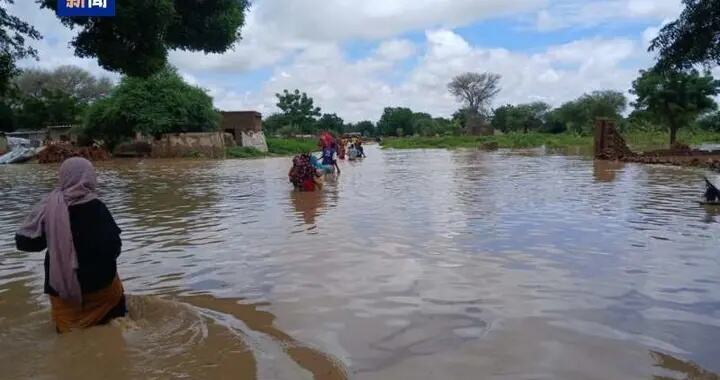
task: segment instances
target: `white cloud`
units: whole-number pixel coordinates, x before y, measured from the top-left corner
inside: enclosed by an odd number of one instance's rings
[[[539,30],[548,31],[561,28],[575,26],[583,27],[594,26],[606,23],[613,23],[623,20],[641,19],[650,20],[676,18],[682,10],[682,0],[591,0],[557,0],[549,3],[548,7],[538,12],[536,19],[536,25]]]
[[[411,41],[398,39],[385,41],[378,47],[377,52],[378,56],[385,59],[394,61],[406,59],[414,55],[416,50],[415,45]]]
[[[486,0],[370,0],[363,2],[344,0],[264,0],[255,3],[242,31],[243,39],[230,51],[223,55],[181,52],[172,52],[170,58],[187,81],[208,89],[220,109],[256,109],[266,114],[274,111],[276,100],[274,94],[286,88],[307,91],[326,112],[335,112],[348,120],[377,119],[385,106],[404,106],[438,115],[449,115],[459,106],[447,91],[446,85],[453,76],[466,71],[489,71],[502,74],[502,89],[496,104],[543,100],[556,105],[590,91],[602,89],[626,90],[639,68],[651,64],[646,50],[648,40],[656,34],[658,28],[648,28],[643,34],[629,38],[581,38],[566,44],[535,49],[533,53],[474,45],[454,31],[455,27],[502,15],[513,16],[512,20],[522,23],[537,14],[537,26],[546,30],[575,25],[597,25],[625,20],[650,20],[654,23],[675,17],[680,9],[680,0],[612,0],[608,1],[554,0]],[[31,22],[47,37],[37,45],[41,55],[41,61],[22,63],[50,68],[63,64],[77,64],[97,73],[104,73],[94,60],[75,58],[68,44],[74,32],[62,26],[50,10],[40,11],[33,1],[17,1],[10,11]],[[343,48],[346,42],[359,40],[377,44],[377,48],[366,57],[350,59]],[[237,83],[247,78],[246,73],[259,69],[269,69],[271,76],[249,91]],[[414,42],[401,37],[409,31],[426,31],[424,41]]]
[[[326,46],[298,56],[294,61],[277,68],[275,76],[256,94],[246,94],[223,98],[222,105],[229,109],[242,109],[259,105],[263,112],[274,112],[274,94],[286,88],[307,91],[326,112],[334,112],[351,121],[366,119],[377,120],[385,106],[403,106],[440,116],[449,116],[460,106],[447,90],[447,84],[453,76],[466,71],[493,72],[502,74],[502,90],[495,104],[527,102],[541,100],[556,105],[593,90],[608,89],[626,91],[637,72],[635,67],[625,68],[626,62],[641,59],[645,56],[638,43],[628,39],[591,39],[550,47],[541,53],[528,54],[500,48],[490,49],[473,46],[460,36],[448,29],[427,31],[425,44],[418,64],[395,84],[389,84],[385,79],[386,75],[397,70],[397,62],[387,57],[382,48],[369,58],[353,62],[346,59],[338,47]]]

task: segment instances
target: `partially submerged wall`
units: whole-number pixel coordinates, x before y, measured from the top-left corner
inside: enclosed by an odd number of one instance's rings
[[[221,117],[220,126],[222,131],[233,135],[236,143],[238,146],[254,148],[264,152],[268,151],[266,140],[262,127],[262,116],[259,112],[251,111],[234,111],[230,112],[221,112]]]
[[[251,131],[247,132],[241,132],[242,147],[251,147],[256,149],[262,152],[268,152],[268,148],[265,136],[262,131],[256,132]]]
[[[6,137],[4,134],[0,134],[0,155],[7,153],[8,149],[8,142]]]
[[[688,147],[678,144],[671,149],[653,151],[639,154],[634,152],[629,148],[612,121],[605,119],[598,119],[595,128],[594,150],[595,158],[603,160],[611,160],[651,164],[661,164],[683,166],[690,166],[703,167],[716,170],[720,170],[720,151],[707,151],[693,150]]]
[[[161,158],[190,157],[217,158],[225,158],[225,141],[226,137],[223,132],[209,132],[207,133],[195,133],[165,134],[159,139],[152,142],[152,157]]]

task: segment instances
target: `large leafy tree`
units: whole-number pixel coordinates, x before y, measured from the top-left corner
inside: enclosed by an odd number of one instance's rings
[[[465,109],[477,115],[485,116],[489,115],[489,107],[492,100],[500,91],[499,83],[501,78],[501,75],[490,73],[475,73],[469,72],[456,76],[448,85],[449,92],[459,100],[465,104]]]
[[[36,97],[41,95],[43,91],[62,91],[74,97],[79,101],[85,103],[89,103],[108,95],[113,87],[113,84],[109,78],[105,77],[97,78],[87,71],[77,66],[61,66],[51,71],[39,69],[26,69],[19,75],[15,81],[20,96],[29,97]]]
[[[492,123],[494,129],[498,129],[504,132],[515,132],[522,131],[526,133],[539,130],[545,125],[546,118],[551,106],[543,102],[535,102],[535,103],[515,105],[507,105],[500,107],[495,110]]]
[[[17,60],[29,57],[37,57],[37,51],[32,47],[27,45],[28,40],[37,40],[41,38],[39,32],[30,25],[17,17],[8,13],[6,5],[14,3],[14,0],[0,0],[0,96],[4,96],[7,93],[11,79],[17,72],[15,64]]]
[[[553,125],[552,129],[557,129],[562,126],[564,130],[576,133],[585,134],[590,133],[597,118],[609,118],[618,122],[624,119],[622,115],[627,106],[627,99],[623,93],[615,91],[596,91],[589,94],[586,94],[575,100],[565,103],[547,115],[548,119]]]
[[[334,114],[323,114],[321,118],[317,121],[317,128],[321,131],[330,131],[338,133],[343,133],[345,128],[345,124],[343,119],[333,113]]]
[[[62,22],[68,27],[80,29],[72,43],[76,56],[97,58],[100,65],[107,70],[121,72],[131,76],[139,76],[146,77],[163,69],[167,61],[168,50],[176,49],[209,53],[222,53],[231,47],[240,37],[239,30],[245,22],[245,13],[249,4],[246,0],[117,0],[115,17],[80,17],[62,18]],[[42,6],[53,10],[57,9],[57,0],[37,0]]]
[[[381,134],[387,136],[393,136],[414,135],[414,112],[408,108],[400,107],[386,107],[377,125],[378,128]]]
[[[292,93],[285,89],[282,94],[276,94],[278,101],[277,106],[282,112],[282,122],[283,126],[290,126],[298,128],[303,133],[310,134],[316,132],[317,126],[316,122],[321,113],[321,108],[314,106],[314,100],[305,93],[296,89]]]
[[[105,140],[111,146],[124,139],[132,136],[137,132],[155,136],[165,133],[216,131],[219,121],[219,113],[213,108],[212,99],[203,89],[185,83],[174,68],[166,68],[148,78],[124,77],[121,82],[108,97],[96,101],[88,111],[85,122],[85,129],[89,137]]]
[[[50,125],[69,124],[80,123],[82,115],[86,109],[87,104],[64,91],[59,90],[41,89],[37,94],[21,97],[16,100],[16,104],[14,112],[15,116],[15,123],[18,128],[27,129],[40,129]]]
[[[693,122],[700,115],[718,107],[713,98],[719,94],[720,88],[720,81],[714,79],[709,73],[701,74],[696,70],[684,71],[651,71],[641,71],[640,77],[633,82],[632,93],[638,98],[634,104],[636,108],[667,128],[670,132],[670,145],[675,144],[678,129]]]
[[[659,52],[658,68],[665,69],[677,68],[684,69],[690,68],[696,64],[720,64],[720,0],[683,0],[685,7],[678,19],[662,28],[658,36],[651,43],[650,50]]]

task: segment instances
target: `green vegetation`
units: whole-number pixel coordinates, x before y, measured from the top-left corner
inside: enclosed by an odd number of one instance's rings
[[[126,0],[117,2],[116,16],[107,18],[85,17],[61,18],[65,26],[79,31],[72,42],[76,56],[97,58],[99,65],[108,70],[120,72],[130,76],[148,77],[162,70],[166,66],[168,51],[175,50],[200,51],[206,53],[221,53],[231,48],[240,37],[239,30],[245,22],[245,12],[250,4],[245,0],[180,1],[173,0]],[[58,0],[39,0],[41,7],[57,10]]]
[[[318,150],[317,141],[316,139],[294,139],[268,138],[267,141],[269,154],[276,155],[293,155],[312,152]]]
[[[232,147],[226,149],[226,154],[227,158],[235,158],[240,159],[257,158],[265,157],[268,155],[255,148],[249,147]]]
[[[633,93],[638,97],[634,105],[637,112],[646,115],[647,119],[666,127],[670,133],[670,145],[675,144],[677,132],[681,127],[689,125],[697,120],[700,115],[716,109],[717,105],[713,99],[720,92],[720,81],[716,80],[708,73],[701,76],[697,70],[691,70],[687,72],[679,71],[641,71],[640,77],[633,82]]]
[[[268,152],[266,153],[250,147],[234,147],[226,149],[226,154],[228,158],[238,158],[242,159],[278,156],[291,156],[304,153],[309,153],[318,150],[317,144],[317,140],[313,139],[279,138],[267,138]]]
[[[404,149],[447,149],[468,148],[477,149],[496,143],[499,148],[532,148],[544,146],[553,149],[577,147],[591,149],[593,142],[592,136],[568,133],[556,134],[530,132],[532,133],[510,133],[502,135],[486,136],[451,136],[427,137],[385,138],[382,144],[383,148]],[[624,135],[628,144],[633,150],[646,151],[667,148],[666,134],[658,131],[643,132],[638,130]],[[690,145],[698,145],[704,143],[720,143],[720,133],[691,129],[680,131],[679,138]]]
[[[15,16],[11,15],[7,12],[5,4],[13,4],[15,0],[0,0],[0,97],[4,96],[10,88],[10,84],[13,77],[17,74],[16,61],[25,58],[37,58],[37,51],[30,46],[26,46],[26,39],[38,40],[42,37],[34,27]]]
[[[206,94],[204,90],[184,82],[175,69],[167,68],[147,79],[131,77],[124,77],[121,82],[112,92],[109,97],[99,100],[92,105],[87,113],[85,123],[85,132],[88,138],[104,140],[111,149],[116,144],[139,133],[156,136],[164,133],[201,132],[217,130],[220,116],[213,107],[212,98]]]
[[[452,136],[428,137],[386,138],[382,143],[383,148],[406,149],[419,149],[444,148],[448,149],[461,148],[481,148],[483,145],[496,143],[499,148],[529,148],[545,146],[553,148],[557,148],[575,146],[590,146],[593,140],[588,136],[583,136],[571,134],[557,134],[537,133],[533,132],[528,134],[520,133],[511,133],[502,135],[486,136]]]
[[[720,64],[720,9],[720,0],[683,0],[685,8],[677,20],[668,24],[662,28],[658,36],[651,43],[650,50],[658,52],[660,57],[656,68],[663,70],[673,68],[688,69],[701,64]]]

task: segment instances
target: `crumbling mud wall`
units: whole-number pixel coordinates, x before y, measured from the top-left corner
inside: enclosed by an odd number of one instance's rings
[[[634,157],[636,156],[627,145],[624,139],[617,129],[612,121],[608,119],[598,119],[595,128],[594,151],[595,157],[598,159],[613,160],[620,160]]]
[[[4,154],[8,152],[8,142],[6,137],[4,134],[0,133],[0,155]]]
[[[102,161],[111,159],[110,153],[103,149],[95,147],[80,147],[80,148],[64,143],[52,143],[47,145],[38,152],[37,156],[38,162],[42,164],[53,163],[60,163],[71,157],[82,157],[92,161]]]
[[[159,139],[152,141],[152,151],[151,156],[155,158],[168,158],[187,157],[210,158],[225,158],[225,141],[226,137],[223,132],[210,132],[208,133],[193,133],[165,134]]]
[[[704,151],[691,149],[687,146],[681,144],[677,144],[670,149],[658,150],[639,154],[633,152],[627,145],[625,141],[611,120],[603,119],[598,119],[595,127],[594,150],[595,158],[602,160],[610,160],[651,164],[661,164],[683,166],[690,166],[703,167],[715,170],[720,170],[720,151]]]
[[[247,132],[242,132],[241,135],[242,147],[251,147],[256,149],[262,152],[268,152],[268,148],[265,136],[262,131],[257,132],[249,131]]]

